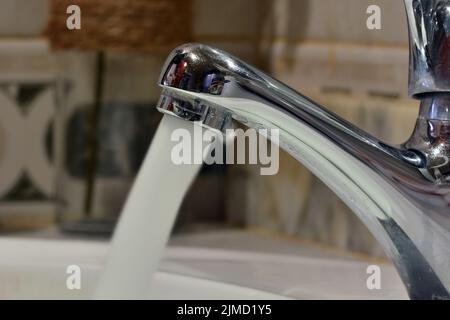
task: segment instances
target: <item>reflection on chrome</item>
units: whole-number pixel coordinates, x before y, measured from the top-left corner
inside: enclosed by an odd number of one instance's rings
[[[415,130],[408,141],[398,146],[389,145],[368,134],[285,85],[234,57],[217,49],[202,44],[188,44],[175,49],[168,58],[161,74],[160,85],[164,88],[158,106],[159,111],[192,121],[201,121],[205,127],[223,131],[233,125],[232,119],[253,128],[280,128],[280,146],[308,168],[331,188],[362,220],[376,237],[396,266],[411,298],[420,299],[450,299],[450,44],[450,0],[405,0],[410,30],[410,95],[422,101]]]

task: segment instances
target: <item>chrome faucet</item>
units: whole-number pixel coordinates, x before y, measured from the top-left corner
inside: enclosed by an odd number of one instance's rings
[[[404,0],[409,23],[410,46],[409,95],[421,101],[416,127],[410,139],[402,145],[394,146],[382,142],[280,82],[223,51],[202,44],[188,44],[175,49],[168,58],[163,68],[159,82],[163,89],[158,107],[161,112],[191,121],[200,121],[204,127],[223,131],[233,125],[232,119],[253,128],[278,128],[280,133],[280,146],[309,169],[335,192],[361,219],[375,236],[395,265],[412,299],[450,299],[450,0]]]

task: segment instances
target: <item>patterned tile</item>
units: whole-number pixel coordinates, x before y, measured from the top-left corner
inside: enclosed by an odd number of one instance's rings
[[[1,139],[0,174],[3,178],[0,182],[0,214],[1,212],[1,205],[10,202],[31,202],[42,201],[51,202],[54,195],[54,177],[53,140],[53,121],[56,100],[55,96],[56,92],[55,85],[47,81],[31,83],[27,81],[22,82],[15,80],[10,82],[3,81],[0,87],[0,129]]]

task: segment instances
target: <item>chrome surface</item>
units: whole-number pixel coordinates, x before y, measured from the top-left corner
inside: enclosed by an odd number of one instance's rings
[[[188,44],[175,49],[169,56],[163,68],[159,82],[163,89],[158,107],[161,112],[192,121],[201,121],[205,127],[221,130],[232,127],[232,119],[253,128],[280,128],[280,146],[308,168],[334,191],[365,223],[381,244],[397,268],[411,298],[422,299],[450,299],[450,124],[450,93],[446,94],[445,79],[433,82],[440,87],[433,87],[420,81],[422,77],[448,74],[448,67],[443,67],[448,56],[441,61],[434,57],[433,64],[442,66],[424,74],[416,55],[411,56],[412,63],[411,78],[422,85],[413,88],[411,94],[422,100],[416,128],[409,140],[400,146],[389,145],[363,131],[290,88],[253,67],[220,50],[202,44]],[[423,25],[431,25],[427,19],[444,13],[441,8],[448,8],[450,1],[406,1],[407,10],[420,6],[428,8],[427,14],[421,16]],[[447,10],[447,16],[441,18],[447,22],[450,14]]]
[[[417,96],[425,93],[436,92],[450,92],[450,1],[446,0],[405,0],[406,10],[409,24],[410,46],[410,68],[409,91],[410,95]]]

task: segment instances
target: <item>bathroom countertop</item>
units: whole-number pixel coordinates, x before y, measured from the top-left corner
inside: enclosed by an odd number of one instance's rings
[[[395,268],[387,260],[370,258],[364,255],[351,253],[270,233],[264,230],[214,229],[202,228],[201,231],[178,232],[171,238],[169,246],[160,265],[160,271],[208,280],[232,284],[298,299],[406,299],[407,295]],[[45,253],[47,246],[52,248],[48,255],[52,259],[57,260],[60,254],[64,258],[67,254],[79,256],[80,263],[95,264],[100,268],[107,255],[109,246],[106,238],[81,237],[72,235],[61,234],[57,229],[50,229],[37,232],[15,233],[9,236],[1,235],[0,240],[9,240],[11,248],[18,246],[23,249],[22,242],[35,239],[34,245],[43,249],[39,251]],[[367,283],[369,277],[368,268],[373,265],[377,266],[381,275],[381,285],[379,290],[368,290]],[[30,259],[26,253],[23,257],[14,257],[18,261]],[[47,241],[52,239],[62,241],[51,241],[51,247]],[[36,250],[30,248],[31,254]]]
[[[292,236],[287,236],[264,229],[251,228],[253,229],[227,229],[211,230],[196,232],[186,232],[177,234],[171,238],[170,244],[177,246],[202,247],[217,249],[224,249],[242,251],[248,251],[260,253],[274,253],[278,254],[319,258],[336,258],[346,260],[373,261],[383,263],[389,263],[387,259],[372,257],[362,253],[351,252],[315,242],[302,240]]]
[[[231,250],[264,253],[271,253],[319,258],[336,258],[346,260],[352,260],[385,263],[390,263],[387,259],[374,257],[361,253],[353,252],[335,248],[330,246],[289,236],[285,236],[278,233],[263,229],[254,228],[250,229],[203,227],[199,229],[191,229],[173,234],[169,242],[169,246],[196,247],[215,249]],[[106,242],[110,240],[104,236],[87,236],[76,234],[63,233],[57,228],[49,228],[41,230],[6,234],[1,234],[0,237],[10,236],[24,238],[52,239],[69,240],[81,240]]]

